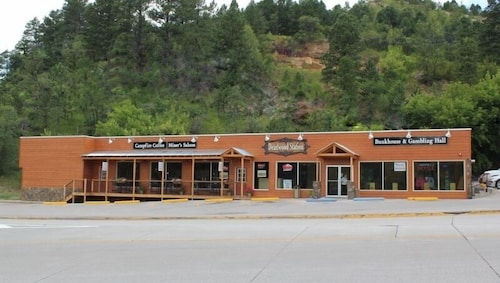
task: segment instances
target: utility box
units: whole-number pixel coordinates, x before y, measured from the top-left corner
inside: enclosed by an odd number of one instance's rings
[[[318,181],[314,181],[313,184],[312,197],[315,198],[313,199],[320,198],[320,182]]]
[[[352,181],[349,181],[347,185],[347,193],[348,199],[353,199],[357,197],[357,192]]]

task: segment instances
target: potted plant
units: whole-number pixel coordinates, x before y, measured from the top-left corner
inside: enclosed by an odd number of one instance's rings
[[[247,196],[250,197],[253,195],[254,191],[255,190],[251,187],[246,187],[245,190],[244,190]]]

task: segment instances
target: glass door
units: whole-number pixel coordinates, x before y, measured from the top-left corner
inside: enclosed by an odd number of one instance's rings
[[[327,166],[327,175],[326,173],[327,181],[327,192],[326,196],[335,197],[347,197],[347,186],[351,179],[351,170],[350,166],[339,166],[333,165],[331,166]]]

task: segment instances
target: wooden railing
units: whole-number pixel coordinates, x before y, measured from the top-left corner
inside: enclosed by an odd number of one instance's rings
[[[179,195],[204,196],[233,196],[240,195],[240,183],[228,182],[222,183],[219,181],[186,181],[178,179],[174,180],[147,180],[124,180],[126,181],[91,179],[73,179],[64,185],[62,200],[66,202],[71,199],[74,204],[76,195],[83,196],[84,203],[89,195],[97,195],[104,196],[105,200],[111,195],[123,194],[125,196],[130,196],[134,199],[138,196],[145,194],[150,195],[157,195],[160,199],[164,196]]]

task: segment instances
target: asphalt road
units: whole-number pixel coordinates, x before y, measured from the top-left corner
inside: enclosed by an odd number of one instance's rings
[[[307,200],[245,201],[220,202],[188,201],[176,203],[143,203],[51,205],[38,203],[0,202],[0,282],[258,282],[500,282],[500,199],[497,190],[481,198],[466,200],[411,201],[407,200],[348,200],[311,202]]]
[[[36,220],[4,219],[0,221],[0,282],[229,282],[485,282],[500,282],[500,216],[492,214],[461,215],[426,217],[335,219],[203,219],[181,220]]]

